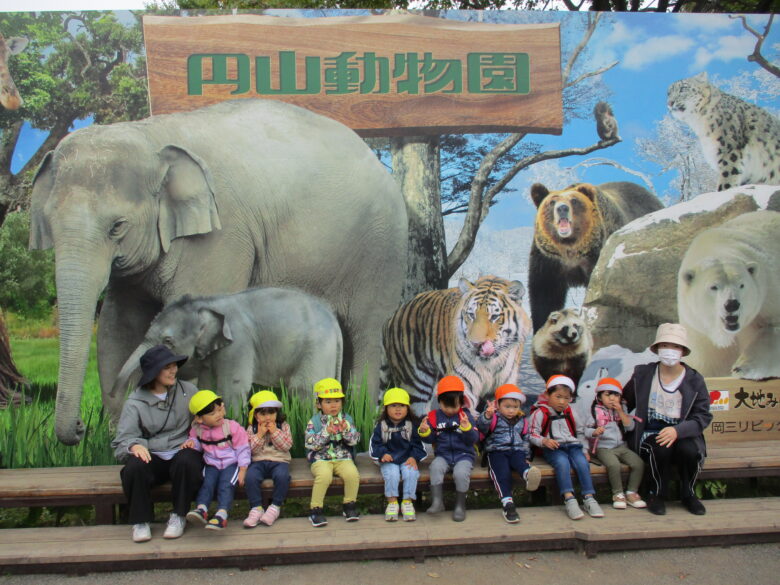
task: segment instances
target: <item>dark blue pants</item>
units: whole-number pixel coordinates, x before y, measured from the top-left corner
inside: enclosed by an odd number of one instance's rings
[[[286,462],[268,461],[256,461],[251,463],[247,471],[245,485],[245,489],[249,503],[251,507],[257,507],[262,505],[262,501],[261,482],[265,479],[269,478],[273,480],[274,488],[273,486],[272,504],[280,507],[285,500],[289,487],[291,479],[289,471],[289,464]]]
[[[512,470],[516,471],[522,475],[530,467],[524,450],[508,450],[506,451],[491,451],[487,452],[487,457],[490,476],[498,493],[499,498],[512,497],[512,489],[513,485]]]
[[[574,493],[571,470],[574,469],[578,477],[583,495],[594,495],[595,493],[590,472],[590,466],[584,454],[580,443],[567,443],[554,450],[543,448],[544,457],[554,470],[561,495],[569,492]]]
[[[223,509],[229,511],[233,503],[235,488],[238,476],[238,467],[236,463],[221,470],[215,467],[208,465],[204,465],[204,476],[203,483],[198,493],[196,500],[196,504],[208,507],[212,499],[216,499],[218,505],[218,509]]]

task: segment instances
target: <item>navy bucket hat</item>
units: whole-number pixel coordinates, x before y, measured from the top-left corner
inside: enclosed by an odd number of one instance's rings
[[[142,375],[138,385],[143,387],[156,378],[160,371],[166,366],[175,362],[180,367],[188,360],[188,356],[174,354],[169,348],[164,345],[157,345],[146,351],[140,358],[140,364],[142,371]]]

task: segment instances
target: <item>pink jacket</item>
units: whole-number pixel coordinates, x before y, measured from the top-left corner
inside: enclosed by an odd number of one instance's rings
[[[247,434],[244,428],[235,421],[227,419],[223,422],[228,423],[230,441],[217,444],[210,444],[205,442],[213,442],[225,439],[226,435],[223,431],[223,425],[216,427],[211,427],[193,422],[189,437],[195,441],[194,449],[203,452],[204,463],[219,469],[224,469],[229,466],[237,463],[239,467],[248,467],[251,461],[251,454]],[[200,430],[200,437],[197,436]]]

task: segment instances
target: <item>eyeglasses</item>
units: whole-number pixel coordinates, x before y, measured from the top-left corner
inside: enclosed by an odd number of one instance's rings
[[[277,410],[276,408],[258,408],[254,411],[262,415],[267,415],[274,414],[278,411]]]
[[[222,406],[223,402],[222,399],[217,399],[202,409],[197,415],[200,416],[211,414],[216,408]]]

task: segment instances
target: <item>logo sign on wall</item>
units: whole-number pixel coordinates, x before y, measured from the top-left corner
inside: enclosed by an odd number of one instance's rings
[[[729,392],[725,390],[714,390],[709,392],[710,396],[710,412],[729,410]]]
[[[245,98],[266,98],[286,101],[340,121],[365,136],[493,132],[527,132],[561,134],[563,116],[560,59],[560,32],[558,24],[522,25],[470,23],[409,15],[319,18],[315,19],[243,15],[192,18],[144,16],[144,25],[151,110],[154,115],[194,109],[225,100]]]

